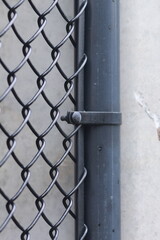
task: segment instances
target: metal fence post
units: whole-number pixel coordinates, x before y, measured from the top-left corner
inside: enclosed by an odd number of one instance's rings
[[[87,228],[85,224],[84,223],[84,183],[82,183],[80,187],[77,189],[76,200],[76,213],[77,217],[76,226],[76,240],[84,240],[87,232]],[[79,182],[81,178],[84,173],[84,129],[82,126],[77,133],[76,138],[76,158],[77,162],[76,166],[76,182]],[[76,39],[77,45],[75,63],[76,69],[79,64],[81,60],[84,56],[84,37],[85,31],[84,33],[85,25],[85,14],[83,13],[79,19],[78,19],[76,27]],[[76,97],[76,105],[75,109],[78,111],[83,111],[84,109],[84,69],[78,74],[77,78],[75,95]],[[85,1],[81,0],[76,0],[75,3],[75,9],[76,13],[77,13],[80,6]]]
[[[85,221],[88,227],[87,240],[120,240],[120,188],[119,184],[120,174],[120,166],[119,162],[120,148],[119,134],[120,126],[109,124],[110,125],[90,126],[85,127],[85,163],[88,173],[87,180],[85,184]],[[119,17],[118,0],[88,0],[88,6],[86,12],[85,49],[88,59],[85,74],[84,86],[85,92],[85,97],[84,101],[85,107],[85,111],[112,112],[120,112],[119,95]]]

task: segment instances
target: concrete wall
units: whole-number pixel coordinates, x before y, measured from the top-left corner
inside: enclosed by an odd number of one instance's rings
[[[157,133],[157,128],[159,127],[160,105],[160,0],[154,0],[148,1],[142,0],[120,0],[121,28],[121,109],[123,113],[123,123],[121,131],[121,167],[122,221],[122,240],[160,240],[160,191],[159,187],[160,177],[160,144]]]
[[[160,144],[157,133],[157,128],[159,127],[160,103],[160,93],[159,89],[160,77],[160,4],[159,0],[146,1],[144,0],[121,0],[120,5],[121,25],[121,108],[123,115],[123,122],[121,134],[121,171],[122,215],[122,240],[160,240],[160,192],[159,188],[160,176]],[[1,122],[12,132],[22,119],[19,107],[10,93],[6,100],[0,105],[1,109]],[[4,38],[1,49],[1,56],[6,59],[11,69],[18,63],[22,56],[21,51],[21,45],[17,41],[13,33],[8,32]],[[14,193],[14,189],[20,185],[19,179],[20,173],[12,158],[9,162],[0,169],[0,183],[11,197]],[[26,163],[34,154],[36,148],[31,150],[30,146],[35,140],[32,136],[29,131],[25,130],[24,134],[20,134],[17,146],[17,152],[22,160]],[[30,88],[30,84],[35,77],[26,66],[24,69],[27,73],[23,79],[24,71],[19,72],[16,86],[22,97],[27,98],[26,91],[31,95],[36,89],[36,84]],[[48,57],[50,52],[47,46],[43,42],[43,38],[37,41],[37,47],[33,44],[33,52],[32,56],[35,61],[38,57],[37,67],[41,69],[45,68],[44,63],[48,65],[51,59]],[[40,192],[49,183],[48,170],[41,159],[37,170],[33,168],[32,181]],[[26,3],[20,8],[25,10],[17,24],[19,27],[28,21],[30,32],[23,28],[21,29],[22,33],[28,38],[36,28],[36,19],[38,18],[29,11],[29,5]],[[29,209],[26,204],[26,199],[30,204],[33,217],[36,212],[32,197],[26,190],[21,198],[20,209],[16,212],[26,226],[29,222],[27,215]],[[55,132],[49,136],[47,141],[53,144],[47,144],[47,154],[53,159],[52,151],[54,148],[54,159],[58,159],[62,152],[62,138]],[[49,95],[56,102],[61,95],[63,88],[63,80],[59,77],[56,71],[53,84],[51,75],[47,78],[49,83],[47,89]],[[48,27],[54,30],[48,34],[56,41],[63,35],[64,27],[63,22],[56,22],[57,14],[50,16]],[[74,172],[74,165],[70,162],[64,164],[61,168],[61,176],[67,176],[67,178],[61,178],[68,190],[73,186]],[[44,115],[50,115],[44,102],[40,99],[38,104],[33,106],[32,121],[36,123],[38,129],[45,128],[46,121],[37,121],[37,113],[44,112]],[[69,55],[73,60],[73,51],[69,42],[65,49],[66,55],[62,55],[62,63],[67,71],[72,72],[74,66],[68,61]],[[54,209],[56,217],[62,210],[53,200],[57,201],[58,194],[55,190],[48,199],[48,214],[51,214],[50,209]],[[11,222],[6,229],[1,235],[2,240],[12,240],[14,231],[17,240],[19,237],[19,233]],[[36,238],[37,232],[41,230],[41,236],[44,240],[48,240],[48,227],[41,221],[32,233],[33,238]],[[68,227],[62,233],[60,239],[74,239],[73,226],[74,224],[70,218],[67,223]],[[6,86],[6,73],[0,68],[1,78],[0,93],[2,93]],[[5,137],[1,131],[0,154],[2,157],[6,151],[6,147],[4,143]],[[6,214],[2,210],[5,205],[5,201],[0,197],[0,224]],[[6,9],[0,6],[1,26],[6,22]],[[62,1],[70,17],[72,14],[71,4],[67,1]],[[69,101],[62,109],[63,114],[70,104]],[[37,0],[43,10],[44,4],[45,3]],[[56,27],[58,33],[54,35]],[[39,180],[42,186],[39,189]],[[56,137],[56,142],[51,141]],[[60,30],[63,24],[63,31]],[[23,140],[26,143],[24,148]],[[28,140],[25,139],[28,134]],[[17,2],[12,0],[12,3]]]

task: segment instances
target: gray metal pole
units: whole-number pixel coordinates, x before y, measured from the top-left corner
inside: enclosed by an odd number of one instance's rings
[[[85,237],[85,232],[88,230],[85,228],[84,217],[84,183],[82,183],[80,187],[77,189],[76,200],[76,218],[77,216],[76,225],[76,240],[83,240]],[[76,139],[76,148],[75,146],[76,152],[76,182],[78,183],[84,173],[84,129],[83,127],[77,132]],[[77,68],[80,62],[84,55],[84,30],[85,18],[85,14],[84,12],[78,20],[76,27],[76,40],[77,46],[76,51],[75,66],[77,70]],[[76,83],[76,89],[75,93],[76,99],[76,111],[83,111],[84,109],[84,68],[78,75]],[[83,2],[83,0],[75,0],[75,12],[77,13],[80,7]]]
[[[119,159],[120,154],[119,125],[102,125],[98,126],[89,126],[85,127],[85,165],[88,171],[88,175],[85,185],[85,223],[87,224],[88,228],[87,240],[120,240],[120,168]],[[85,93],[84,92],[85,97],[84,101],[85,111],[114,112],[120,112],[119,95],[119,17],[118,0],[88,0],[88,6],[86,12],[85,51],[87,55],[88,59],[85,75],[84,85]]]

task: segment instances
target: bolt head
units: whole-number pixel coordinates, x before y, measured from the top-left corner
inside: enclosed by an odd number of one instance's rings
[[[72,115],[72,119],[73,123],[78,124],[82,123],[81,122],[82,117],[80,113],[78,112],[74,112]]]

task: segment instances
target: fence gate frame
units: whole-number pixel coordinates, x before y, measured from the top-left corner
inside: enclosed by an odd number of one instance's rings
[[[84,193],[84,200],[79,196],[80,201],[84,204],[84,215],[79,212],[79,231],[82,231],[81,219],[83,218],[88,230],[86,240],[121,240],[120,221],[120,127],[121,123],[120,102],[119,56],[119,0],[112,0],[108,1],[104,0],[99,1],[95,0],[88,0],[88,5],[85,14],[85,19],[80,20],[79,32],[81,40],[79,44],[79,55],[83,50],[83,42],[84,44],[84,51],[87,56],[88,60],[86,65],[84,74],[79,75],[77,98],[78,103],[77,110],[82,111],[81,116],[75,116],[75,121],[80,121],[85,127],[79,131],[77,141],[77,157],[79,164],[79,172],[83,167],[83,161],[87,171],[87,177],[84,184],[78,194],[80,195]],[[84,82],[80,79],[84,77]],[[84,25],[85,32],[82,30]]]

